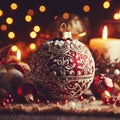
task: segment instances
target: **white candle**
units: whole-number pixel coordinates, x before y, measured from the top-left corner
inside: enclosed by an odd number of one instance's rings
[[[112,62],[114,62],[117,58],[117,62],[120,62],[120,39],[114,38],[107,38],[108,33],[106,32],[108,32],[107,27],[108,26],[105,26],[103,31],[103,35],[102,38],[94,38],[90,40],[90,47],[93,51],[97,51],[99,55],[100,54],[102,54],[106,57],[104,58],[109,58],[111,63]]]

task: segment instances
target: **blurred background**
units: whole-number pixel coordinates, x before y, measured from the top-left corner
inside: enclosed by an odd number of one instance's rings
[[[26,51],[26,54],[30,52],[34,52],[40,45],[43,42],[47,40],[51,39],[55,37],[60,37],[60,26],[62,23],[66,23],[65,29],[68,31],[72,31],[73,37],[78,39],[85,43],[86,44],[88,44],[90,39],[93,37],[100,37],[102,29],[105,24],[108,25],[109,32],[109,36],[114,37],[120,38],[120,0],[70,0],[72,1],[66,0],[0,0],[0,48],[10,44],[13,46],[12,51],[15,52],[18,48],[22,51]],[[21,56],[24,58],[26,57],[25,53]]]

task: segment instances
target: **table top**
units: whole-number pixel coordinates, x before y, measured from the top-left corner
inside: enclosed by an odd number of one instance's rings
[[[52,120],[120,120],[120,116],[108,115],[110,116],[106,115],[89,115],[85,114],[85,115],[76,114],[72,114],[58,113],[47,113],[27,114],[23,113],[9,114],[5,113],[7,114],[3,113],[5,114],[0,114],[0,120],[49,120],[47,119]]]
[[[50,104],[46,105],[42,104],[17,104],[9,105],[4,108],[0,108],[0,120],[49,120],[47,119],[52,120],[120,120],[120,107],[115,106],[111,105],[104,105],[100,102],[102,101],[95,101],[91,104],[88,105],[88,102],[87,105],[85,101],[85,103],[78,102],[77,104],[77,101],[74,101],[76,105],[74,107],[73,101],[72,101],[71,101],[66,104]],[[72,102],[72,104],[70,103]]]

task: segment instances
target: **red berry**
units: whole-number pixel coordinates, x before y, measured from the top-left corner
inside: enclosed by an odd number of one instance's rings
[[[14,99],[12,97],[10,100],[10,103],[13,103],[14,101]]]
[[[63,100],[62,104],[63,103],[64,104],[68,103],[68,100],[67,99]]]
[[[84,97],[83,96],[79,96],[78,99],[79,101],[83,101],[84,99]]]
[[[12,95],[10,94],[8,94],[8,98],[12,98]]]
[[[38,98],[34,101],[36,101],[36,103],[40,103],[40,99]]]
[[[105,104],[110,104],[109,99],[110,98],[105,98],[107,99],[102,99],[104,105]]]
[[[7,104],[6,102],[2,102],[1,104],[4,108]]]
[[[51,101],[47,100],[46,99],[45,104],[49,104],[50,102]]]
[[[54,102],[55,105],[59,105],[59,102],[57,101]]]
[[[116,100],[116,99],[111,97],[110,99],[109,97],[109,102],[110,104],[114,104]]]
[[[4,108],[6,106],[8,102],[6,98],[4,98],[1,100],[1,104]]]

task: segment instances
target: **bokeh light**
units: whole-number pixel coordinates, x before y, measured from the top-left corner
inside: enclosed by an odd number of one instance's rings
[[[34,39],[34,38],[38,37],[37,36],[36,32],[32,31],[31,33],[30,31],[30,37]]]
[[[40,26],[36,25],[35,25],[33,29],[34,29],[35,32],[39,32],[40,30]]]
[[[11,5],[10,6],[12,10],[16,10],[18,7],[19,6],[15,3],[11,3]]]
[[[0,28],[2,31],[6,31],[7,29],[7,25],[3,24],[2,24]]]
[[[15,45],[14,44],[11,48],[12,53],[13,52],[16,52],[18,49],[19,48]]]
[[[31,22],[32,21],[32,17],[30,15],[26,15],[25,18],[26,23],[27,22]]]
[[[13,22],[13,18],[9,17],[7,18],[6,19],[6,23],[8,24],[12,24]]]
[[[8,37],[11,39],[14,39],[15,37],[15,33],[11,31],[11,32],[8,33]]]
[[[85,5],[83,8],[84,13],[85,12],[89,12],[90,10],[90,6],[89,5]]]
[[[34,10],[33,9],[29,9],[27,12],[28,15],[33,16],[34,14]]]
[[[110,6],[110,2],[109,1],[105,1],[103,4],[103,8],[106,9],[108,9]]]
[[[46,7],[43,5],[42,4],[39,8],[40,13],[41,12],[45,12],[46,11]]]
[[[69,19],[70,16],[69,13],[65,12],[64,14],[63,12],[63,19]]]
[[[0,18],[3,14],[3,10],[0,9]]]
[[[35,43],[31,43],[29,47],[30,47],[31,50],[35,50],[36,48],[36,44]]]
[[[115,13],[113,17],[115,20],[119,20],[120,18],[120,14],[119,13]]]

